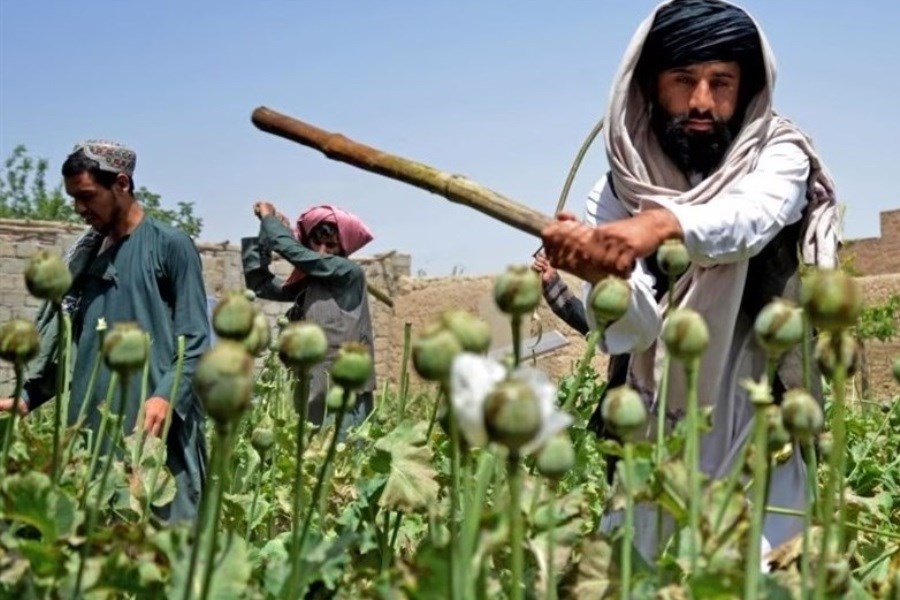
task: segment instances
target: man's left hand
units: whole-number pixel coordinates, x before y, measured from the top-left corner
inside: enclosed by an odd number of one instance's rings
[[[151,397],[145,401],[143,428],[149,434],[158,437],[162,435],[163,429],[169,408],[169,402],[165,399],[161,397]]]

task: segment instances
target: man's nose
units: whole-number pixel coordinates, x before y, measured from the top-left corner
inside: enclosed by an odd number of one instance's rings
[[[701,80],[695,87],[691,96],[689,107],[692,111],[703,113],[713,112],[714,104],[713,96],[709,84],[706,80]]]

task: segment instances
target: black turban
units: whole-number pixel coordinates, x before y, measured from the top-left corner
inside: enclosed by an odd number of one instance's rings
[[[742,96],[748,99],[760,89],[765,81],[761,42],[756,26],[746,12],[737,7],[718,0],[675,0],[658,10],[644,44],[636,72],[639,81],[653,90],[656,75],[664,70],[708,61],[737,61],[742,67]]]

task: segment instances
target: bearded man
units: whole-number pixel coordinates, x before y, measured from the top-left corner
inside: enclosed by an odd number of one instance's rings
[[[654,253],[667,238],[684,241],[693,264],[677,281],[674,292],[675,305],[692,309],[703,316],[710,330],[710,344],[701,361],[698,393],[701,406],[712,408],[712,428],[701,440],[701,470],[712,478],[723,478],[741,456],[752,427],[753,408],[740,382],[746,378],[760,379],[765,374],[766,356],[753,337],[753,322],[760,309],[774,297],[796,298],[799,290],[798,262],[833,268],[838,240],[833,186],[808,138],[797,127],[774,112],[771,102],[776,69],[771,49],[753,19],[742,9],[718,0],[676,0],[661,5],[637,30],[623,60],[611,92],[604,136],[610,171],[588,196],[585,224],[565,213],[543,231],[544,246],[551,264],[593,283],[610,274],[627,276],[633,292],[627,315],[606,330],[601,346],[611,355],[610,386],[630,383],[654,412],[659,402],[655,381],[660,381],[663,345],[659,340],[665,309],[667,281],[655,264]],[[798,451],[772,473],[768,504],[801,510],[805,503],[805,467]],[[682,368],[675,364],[670,372],[666,420],[669,428],[685,415],[685,382]],[[773,387],[777,399],[785,389],[803,386],[799,348],[781,359]],[[773,548],[801,530],[801,518],[767,514],[763,535]],[[656,518],[646,509],[636,523],[635,540],[641,553],[650,558],[657,547]],[[609,515],[603,526],[609,528],[618,516]]]

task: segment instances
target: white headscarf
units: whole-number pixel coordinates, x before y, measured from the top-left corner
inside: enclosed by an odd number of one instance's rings
[[[776,115],[772,107],[772,92],[775,80],[775,62],[770,46],[757,25],[764,60],[766,83],[747,107],[743,124],[718,168],[692,189],[686,177],[663,152],[651,129],[648,107],[637,81],[632,77],[657,12],[668,2],[658,6],[634,34],[616,77],[611,93],[604,134],[614,190],[618,199],[632,215],[656,206],[659,201],[691,205],[703,204],[728,190],[755,168],[762,149],[774,144],[791,142],[801,148],[810,159],[809,191],[802,229],[802,257],[805,263],[828,268],[834,267],[839,236],[834,187],[809,139],[792,123]],[[674,294],[678,306],[691,308],[705,317],[711,333],[710,345],[701,364],[700,405],[712,405],[725,369],[746,280],[748,261],[706,267],[693,266],[677,283]],[[629,380],[640,391],[652,398],[661,368],[661,353],[656,345],[632,357]],[[683,389],[683,381],[674,381],[669,389]],[[680,379],[680,368],[670,375]],[[676,398],[676,402],[670,408],[680,409]]]

